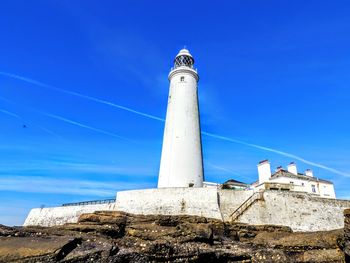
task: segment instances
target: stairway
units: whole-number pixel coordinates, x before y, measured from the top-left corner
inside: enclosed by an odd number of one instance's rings
[[[231,220],[231,222],[235,222],[251,205],[260,200],[264,200],[263,193],[264,193],[263,191],[259,191],[254,193],[239,206],[230,216]]]

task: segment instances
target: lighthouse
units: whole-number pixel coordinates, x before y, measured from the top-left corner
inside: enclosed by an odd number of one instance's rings
[[[182,49],[175,58],[173,67],[168,76],[170,84],[167,110],[163,141],[162,151],[158,183],[158,188],[173,187],[203,187],[203,165],[201,136],[199,110],[198,103],[198,87],[197,85],[199,78],[197,71],[194,67],[194,60],[188,49]]]

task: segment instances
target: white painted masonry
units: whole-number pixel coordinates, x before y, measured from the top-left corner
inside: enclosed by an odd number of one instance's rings
[[[203,175],[202,152],[197,90],[198,75],[196,70],[192,68],[194,61],[189,51],[183,48],[175,58],[175,67],[169,74],[170,86],[166,119],[163,142],[159,176],[158,181],[158,188],[167,187],[203,187]]]
[[[96,211],[100,211],[115,210],[115,202],[110,204],[101,204],[73,206],[66,206],[46,208],[35,208],[31,210],[24,223],[23,226],[37,225],[42,226],[49,227],[57,225],[62,225],[68,223],[77,223],[78,219],[81,214],[88,213],[92,213]]]
[[[48,226],[61,225],[67,223],[76,223],[80,215],[84,213],[90,213],[96,211],[122,211],[130,213],[147,215],[151,214],[156,215],[191,215],[207,217],[226,221],[230,221],[230,215],[246,200],[255,192],[252,190],[242,191],[232,190],[220,190],[213,188],[162,188],[156,189],[139,190],[118,192],[116,204],[105,204],[47,208],[36,208],[31,210],[24,224],[25,226],[34,225]],[[322,198],[316,197],[307,193],[272,191],[264,191],[264,200],[260,200],[254,203],[238,218],[237,222],[259,225],[269,224],[289,226],[295,231],[320,231],[336,229],[343,227],[343,210],[350,207],[350,201]]]
[[[258,165],[258,169],[259,183],[263,183],[269,181],[269,180],[271,176],[271,169],[270,164],[268,160],[263,160],[265,161],[261,161]]]
[[[251,185],[252,189],[258,190],[273,189],[282,186],[290,191],[301,192],[309,193],[323,198],[329,198],[334,199],[336,198],[334,186],[332,182],[313,177],[313,172],[309,169],[305,171],[305,174],[298,173],[296,164],[294,162],[290,163],[287,167],[287,171],[280,167],[277,168],[276,172],[272,175],[270,164],[267,159],[258,163],[258,170],[259,180]]]
[[[290,163],[287,167],[288,172],[289,172],[295,175],[298,175],[297,168],[296,164],[294,162]]]
[[[350,201],[346,200],[327,199],[325,198],[316,197],[306,193],[287,192],[279,191],[264,191],[264,201],[259,201],[255,203],[240,217],[239,221],[243,223],[264,225],[265,224],[282,225],[291,227],[295,231],[324,231],[342,228],[344,227],[344,219],[343,212],[345,208],[350,208]]]
[[[222,219],[219,206],[217,189],[213,188],[161,188],[157,189],[140,190],[117,192],[117,204],[116,206],[117,210],[135,214],[142,214],[146,215],[150,214],[173,215],[193,215],[207,217],[209,218]]]

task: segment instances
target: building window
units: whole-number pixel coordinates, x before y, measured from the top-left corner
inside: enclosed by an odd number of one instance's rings
[[[315,193],[316,193],[316,189],[315,185],[311,185],[312,188],[312,192]]]
[[[294,182],[292,181],[290,181],[290,184],[294,184]]]
[[[304,183],[302,183],[302,186],[304,186]]]
[[[180,79],[181,82],[183,82],[185,78],[183,77],[185,76],[181,76]]]

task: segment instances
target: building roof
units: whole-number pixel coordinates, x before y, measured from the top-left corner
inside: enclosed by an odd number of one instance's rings
[[[280,177],[285,177],[297,179],[309,181],[322,182],[322,183],[333,184],[332,182],[314,177],[307,176],[303,174],[299,173],[296,175],[291,173],[286,170],[282,169],[278,169],[275,173],[272,174],[271,179],[277,178]]]
[[[229,179],[231,180],[227,180],[224,184],[236,185],[241,186],[245,186],[245,187],[249,185],[247,184],[233,179]]]

